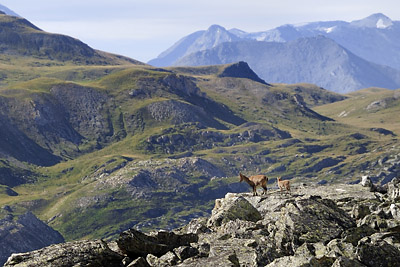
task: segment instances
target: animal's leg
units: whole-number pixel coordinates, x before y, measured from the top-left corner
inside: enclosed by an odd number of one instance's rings
[[[256,187],[255,185],[253,188],[253,196],[257,196],[257,192]]]
[[[265,186],[263,186],[263,190],[264,188],[263,194],[267,194],[267,187]]]

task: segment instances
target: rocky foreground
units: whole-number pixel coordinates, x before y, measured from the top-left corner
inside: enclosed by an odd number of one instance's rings
[[[294,189],[291,195],[284,194],[271,190],[267,196],[252,196],[248,194],[229,193],[222,199],[218,199],[210,217],[194,219],[187,225],[172,232],[160,231],[148,234],[132,229],[122,232],[117,240],[108,243],[102,240],[69,242],[50,246],[33,252],[13,254],[4,266],[186,266],[353,266],[399,266],[400,260],[400,179],[394,179],[384,188],[378,188],[368,183],[353,185],[344,184],[320,186],[312,186],[302,185]]]

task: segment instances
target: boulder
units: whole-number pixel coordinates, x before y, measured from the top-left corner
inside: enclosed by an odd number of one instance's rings
[[[388,186],[388,195],[391,200],[395,201],[400,199],[400,178],[396,178],[387,184]]]
[[[343,232],[341,236],[343,241],[346,242],[350,243],[354,246],[357,246],[359,240],[363,238],[371,235],[378,232],[369,226],[364,224],[365,225],[360,225],[359,227],[355,227],[348,229]]]
[[[190,234],[198,234],[203,233],[210,232],[210,230],[207,226],[207,218],[196,218],[194,219],[193,219],[186,225],[175,231],[177,231],[181,233]]]
[[[369,176],[362,176],[362,178],[360,184],[364,187],[371,187],[373,183],[372,182]]]
[[[331,267],[365,267],[365,265],[356,260],[352,259],[349,259],[345,257],[338,257],[334,263],[333,263]]]
[[[392,203],[390,206],[390,211],[392,215],[392,217],[396,220],[400,221],[400,208],[399,204]]]
[[[126,266],[129,267],[150,267],[150,266],[147,261],[142,257],[140,257],[134,260]]]
[[[359,227],[363,225],[366,225],[373,229],[378,230],[384,229],[388,228],[387,220],[377,214],[369,214],[357,223],[358,228]]]
[[[196,248],[189,246],[182,246],[178,248],[176,248],[173,250],[175,254],[180,259],[178,260],[183,261],[187,259],[195,256],[199,254],[199,250]]]
[[[399,266],[400,260],[400,250],[383,240],[377,239],[379,240],[373,240],[369,237],[365,237],[359,241],[357,248],[356,254],[360,262],[368,266]]]
[[[362,218],[370,214],[371,212],[368,206],[361,204],[358,204],[354,205],[352,210],[351,213],[352,218],[355,218],[357,220]]]
[[[148,254],[146,258],[147,261],[150,266],[159,267],[163,267],[172,266],[177,264],[179,260],[177,256],[172,252],[170,251],[168,252],[159,258],[151,254]]]
[[[332,239],[327,245],[328,256],[334,257],[343,256],[350,259],[355,259],[356,257],[356,247],[354,246],[350,243],[345,242],[339,239]]]
[[[132,258],[136,258],[141,256],[145,258],[148,254],[152,254],[156,256],[161,256],[177,247],[190,245],[190,243],[198,241],[198,236],[195,234],[182,234],[182,235],[171,232],[162,231],[150,234],[151,235],[146,234],[131,228],[129,230],[122,232],[116,242],[121,250],[123,252]]]
[[[217,205],[212,211],[212,215],[208,221],[208,227],[216,227],[233,220],[240,219],[240,220],[256,222],[262,219],[260,212],[243,197],[241,195],[240,197],[236,197],[221,199],[223,200],[217,200],[222,203]]]
[[[256,249],[253,247],[256,247],[255,240],[242,239],[234,238],[230,238],[227,240],[217,240],[211,244],[210,249],[209,257],[214,257],[223,254],[235,254],[240,265],[241,266],[258,266],[258,257]]]
[[[277,259],[265,266],[274,267],[278,267],[299,266],[304,266],[327,267],[331,267],[335,260],[334,258],[325,257],[319,258],[314,257],[294,256],[286,256]]]
[[[70,266],[119,266],[119,265],[124,257],[111,250],[105,242],[101,240],[90,241],[86,240],[71,242],[53,245],[35,251],[24,253],[12,254],[7,261],[4,266],[44,266],[42,267],[51,266],[67,267]]]
[[[310,196],[302,199],[296,199],[294,203],[289,203],[283,208],[280,220],[275,223],[277,228],[275,236],[275,240],[278,248],[288,255],[292,255],[296,249],[305,242],[312,243],[322,242],[324,243],[340,236],[345,230],[355,226],[354,220],[344,211],[339,208],[332,200],[322,199],[319,197]]]
[[[201,267],[205,266],[222,267],[230,266],[231,267],[240,267],[240,265],[237,257],[235,253],[233,252],[227,252],[225,253],[205,258],[191,258],[186,260],[182,263],[177,265],[177,267]]]

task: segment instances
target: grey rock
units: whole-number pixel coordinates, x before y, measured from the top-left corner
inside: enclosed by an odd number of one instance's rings
[[[30,212],[27,212],[14,220],[14,216],[9,216],[1,220],[0,221],[0,265],[3,264],[12,253],[17,253],[35,250],[54,244],[64,242],[64,239],[61,234],[50,227],[38,219],[35,215]]]
[[[182,246],[177,248],[176,248],[173,250],[175,254],[180,259],[178,260],[183,261],[187,259],[195,256],[199,254],[199,250],[196,248],[189,246]]]
[[[327,255],[331,255],[336,257],[341,256],[343,256],[349,259],[356,259],[356,247],[354,246],[350,243],[337,239],[332,239],[327,245],[327,251],[328,251]]]
[[[212,212],[212,214],[208,222],[208,226],[220,226],[225,223],[233,220],[238,219],[250,221],[255,222],[262,219],[261,215],[257,209],[248,202],[245,198],[240,196],[241,197],[235,197],[219,200],[215,200],[223,203],[216,205]]]
[[[272,267],[278,267],[299,266],[305,266],[320,267],[318,266],[325,267],[332,266],[333,262],[335,261],[334,258],[323,257],[318,259],[314,257],[292,256],[286,256],[277,259],[265,266]]]
[[[361,182],[360,184],[365,187],[371,187],[372,183],[372,182],[369,176],[362,176]]]
[[[171,266],[175,265],[177,264],[179,260],[177,256],[172,252],[170,251],[160,257],[159,258],[151,254],[148,254],[146,258],[146,259],[150,266],[158,267]]]
[[[390,211],[394,219],[400,221],[400,209],[399,204],[392,203],[390,206]]]
[[[341,236],[343,241],[346,242],[350,243],[354,246],[357,246],[359,240],[363,238],[371,235],[376,233],[378,231],[376,230],[375,230],[369,226],[364,224],[357,227],[350,228],[344,231]]]
[[[221,254],[210,257],[197,259],[193,258],[188,259],[182,263],[177,265],[177,266],[182,267],[200,267],[209,266],[224,267],[228,266],[233,267],[239,267],[240,265],[239,261],[236,254],[233,252],[229,252]]]
[[[400,250],[383,240],[372,240],[369,236],[360,240],[357,249],[356,253],[359,261],[364,264],[368,266],[398,266],[400,259]]]
[[[390,182],[388,184],[388,195],[390,199],[395,200],[395,201],[400,199],[400,180],[399,178],[395,178]]]
[[[358,222],[357,225],[359,227],[363,225],[366,225],[372,228],[372,229],[379,230],[388,228],[387,220],[386,220],[377,214],[372,214],[368,215]]]
[[[35,251],[24,253],[14,254],[9,258],[4,266],[51,266],[58,266],[62,267],[75,266],[102,266],[106,267],[111,266],[118,266],[124,257],[111,250],[104,241],[100,240],[92,241],[85,240],[81,241],[71,242],[53,245]]]
[[[358,220],[359,219],[363,218],[371,213],[371,212],[368,206],[360,204],[356,204],[355,206],[354,204],[351,214],[352,217]]]
[[[191,245],[189,244],[193,242],[197,242],[198,238],[197,234],[182,234],[182,235],[171,232],[162,231],[148,235],[134,229],[129,229],[129,230],[122,232],[116,242],[121,250],[131,258],[136,258],[141,256],[145,258],[148,254],[152,254],[158,257],[161,256],[177,247]]]
[[[276,223],[277,229],[275,239],[279,248],[287,253],[292,254],[296,248],[305,242],[313,243],[320,242],[327,242],[335,238],[339,237],[344,230],[355,226],[355,222],[347,213],[342,210],[331,200],[311,196],[303,199],[296,199],[294,203],[288,203],[285,208],[282,208],[282,218]]]
[[[127,267],[148,267],[150,266],[147,261],[142,257],[140,257],[134,260],[129,264],[128,263]]]
[[[357,260],[351,259],[349,259],[345,257],[338,257],[334,263],[333,263],[331,267],[365,267],[365,265],[361,263]]]
[[[188,234],[192,233],[195,234],[205,233],[210,231],[210,230],[207,226],[207,218],[197,218],[193,219],[187,224],[178,230],[175,230],[178,232]]]

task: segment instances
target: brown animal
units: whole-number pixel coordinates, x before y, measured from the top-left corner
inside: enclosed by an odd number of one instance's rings
[[[284,188],[286,189],[286,193],[287,193],[291,194],[290,187],[290,181],[288,180],[281,180],[281,177],[277,177],[277,180],[278,186],[280,189],[280,191],[281,195]]]
[[[266,194],[267,192],[267,187],[268,177],[264,175],[256,175],[248,177],[240,173],[239,174],[240,178],[240,182],[245,181],[252,187],[253,191],[253,196],[257,196],[257,187],[260,186],[264,189],[263,194]]]

